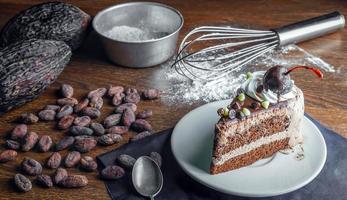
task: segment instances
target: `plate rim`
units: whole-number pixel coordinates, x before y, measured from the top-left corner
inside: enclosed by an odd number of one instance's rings
[[[304,116],[304,120],[307,120],[312,126],[319,134],[314,135],[318,136],[324,145],[322,145],[323,151],[323,159],[320,160],[319,165],[317,169],[313,171],[312,175],[304,181],[301,182],[301,183],[289,188],[281,190],[271,192],[267,191],[266,193],[254,193],[240,192],[232,190],[231,189],[227,190],[220,188],[218,188],[206,182],[201,180],[196,177],[187,169],[184,166],[178,158],[173,147],[174,138],[174,134],[178,125],[187,118],[194,112],[198,111],[206,106],[209,106],[213,104],[222,104],[227,103],[231,100],[221,100],[217,101],[211,102],[200,106],[192,110],[186,114],[178,121],[173,130],[172,135],[170,139],[170,146],[175,159],[183,171],[190,177],[194,180],[201,184],[214,190],[219,191],[226,194],[234,195],[244,197],[267,197],[276,196],[288,193],[299,189],[303,187],[308,184],[317,177],[322,170],[326,162],[327,154],[327,148],[325,140],[320,130],[308,117]]]

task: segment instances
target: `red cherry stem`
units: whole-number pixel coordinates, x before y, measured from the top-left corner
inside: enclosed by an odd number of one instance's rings
[[[323,79],[323,74],[319,69],[311,67],[305,66],[296,66],[294,67],[293,67],[289,69],[288,70],[288,71],[283,74],[286,75],[287,75],[293,71],[297,69],[306,69],[311,71],[316,74],[319,78]]]

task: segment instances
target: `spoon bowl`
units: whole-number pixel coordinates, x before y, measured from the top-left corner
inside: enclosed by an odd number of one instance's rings
[[[137,160],[134,165],[132,172],[132,180],[134,187],[138,193],[142,195],[143,196],[148,197],[152,199],[161,191],[163,183],[163,176],[159,166],[157,164],[154,160],[147,156],[142,156],[137,159]]]

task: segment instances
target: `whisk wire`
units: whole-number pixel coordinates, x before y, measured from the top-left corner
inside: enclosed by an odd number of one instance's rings
[[[209,81],[216,80],[228,75],[233,72],[238,70],[261,55],[278,46],[278,36],[274,31],[258,30],[252,30],[240,28],[209,26],[203,26],[194,29],[184,37],[179,47],[178,54],[172,66],[180,74],[192,80]],[[207,42],[205,41],[217,43],[206,47],[201,48],[197,51],[192,50],[202,42]]]

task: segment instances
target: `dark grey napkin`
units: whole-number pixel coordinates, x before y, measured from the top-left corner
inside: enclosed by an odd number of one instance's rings
[[[229,195],[218,192],[196,182],[183,172],[173,156],[170,147],[170,139],[172,128],[143,139],[139,141],[127,144],[120,148],[101,155],[97,157],[99,163],[105,166],[115,163],[115,158],[119,155],[125,153],[137,157],[156,151],[162,154],[163,158],[163,163],[162,168],[164,179],[164,185],[162,191],[155,199],[160,200],[180,200],[184,199],[199,200],[216,199],[223,200],[242,200],[255,199]],[[318,200],[347,200],[347,140],[321,124],[306,114],[309,119],[311,119],[320,130],[324,136],[327,146],[327,160],[323,169],[319,175],[310,183],[304,187],[291,193],[286,194],[269,198],[256,198],[259,199],[282,200],[307,200],[311,199]],[[134,190],[131,181],[131,175],[128,171],[125,177],[119,180],[113,181],[105,181],[106,186],[112,199],[118,200],[139,199],[145,199],[137,194]]]

